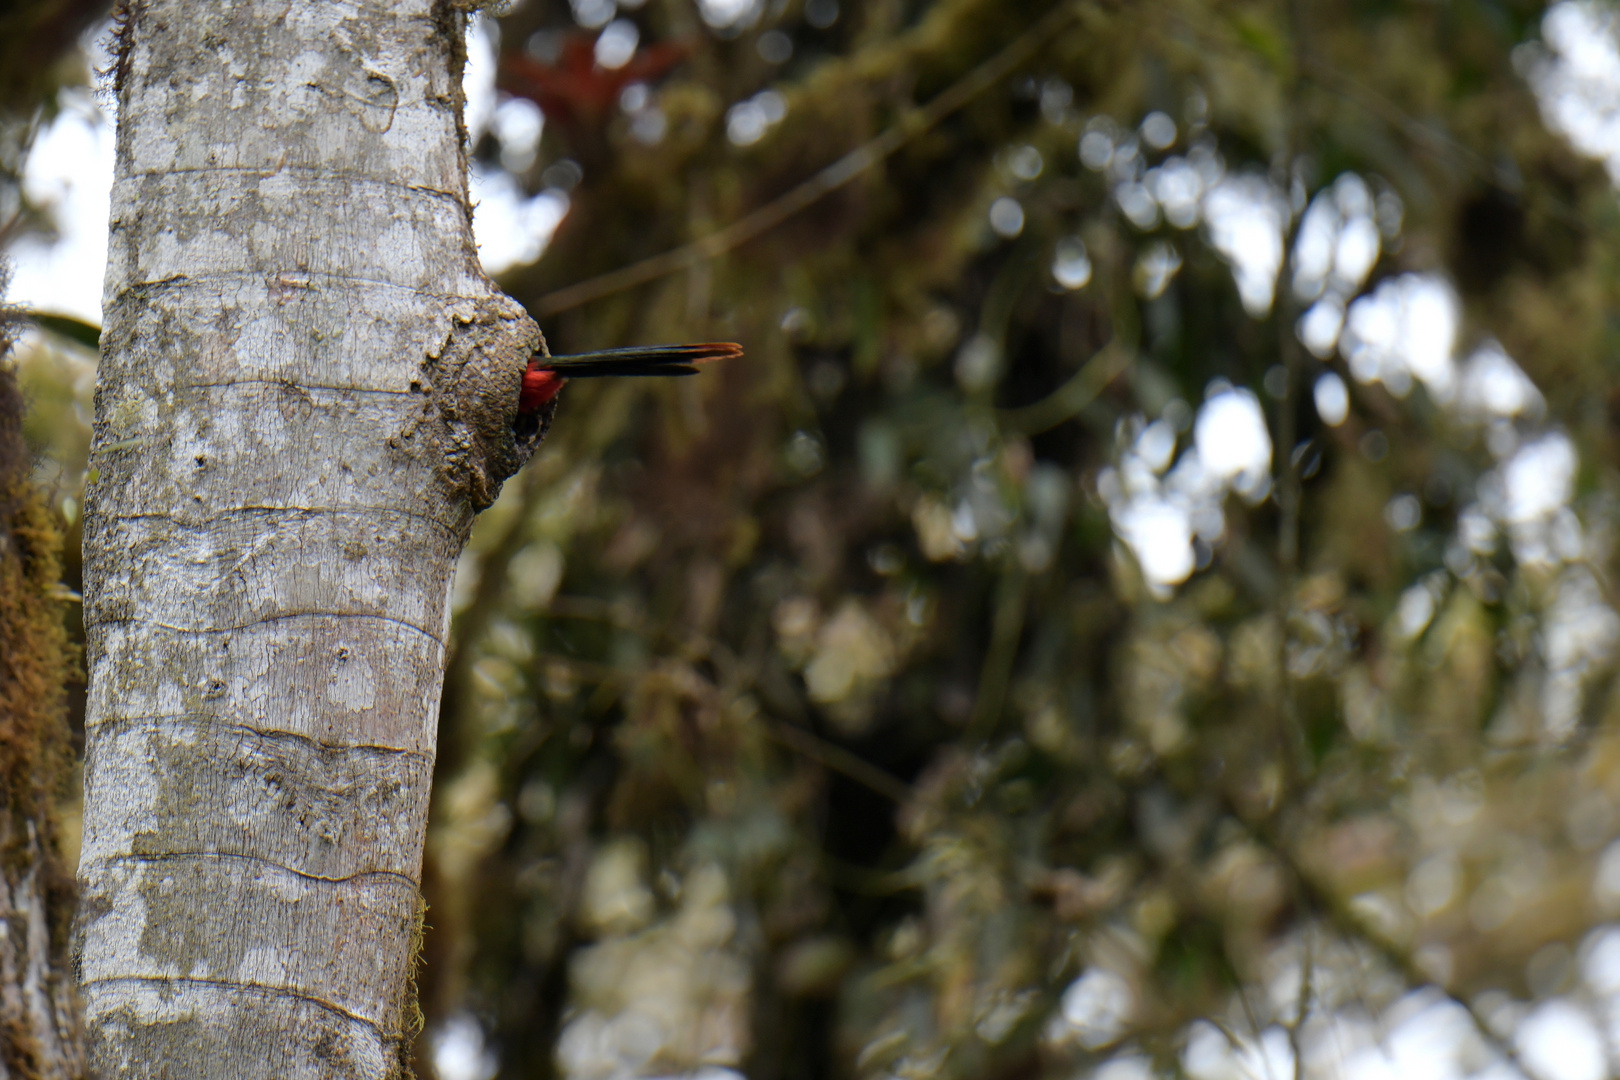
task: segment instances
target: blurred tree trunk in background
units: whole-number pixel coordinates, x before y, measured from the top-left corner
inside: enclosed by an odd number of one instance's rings
[[[58,519],[30,478],[30,455],[22,437],[23,400],[11,371],[0,367],[0,1079],[66,1080],[84,1075],[79,1019],[69,960],[74,891],[71,871],[62,863],[57,807],[73,761],[64,701],[73,668],[62,612],[60,551],[62,540]],[[17,323],[0,322],[0,362],[6,358]]]
[[[84,1076],[82,1037],[69,949],[75,892],[72,871],[63,858],[64,831],[59,811],[74,763],[67,701],[69,686],[81,678],[65,626],[62,576],[64,529],[57,511],[32,480],[33,456],[23,437],[25,401],[10,364],[12,344],[24,325],[0,308],[0,1079],[65,1080]],[[104,0],[50,0],[10,4],[0,16],[0,208],[0,249],[29,221],[15,194],[35,114],[52,101],[64,56],[76,65],[79,35],[106,13]],[[0,255],[0,298],[9,274]]]
[[[480,271],[471,239],[461,127],[464,16],[453,3],[202,5],[162,0],[131,5],[117,42],[118,156],[85,534],[87,643],[90,672],[79,932],[88,1048],[92,1073],[234,1078],[383,1077],[404,1073],[417,1014],[410,977],[423,923],[418,886],[454,565],[474,517],[524,459],[540,432],[513,433],[519,373],[539,334]]]

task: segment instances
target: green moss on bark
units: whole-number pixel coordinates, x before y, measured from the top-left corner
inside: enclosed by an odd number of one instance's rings
[[[67,686],[77,675],[79,662],[64,625],[61,608],[62,534],[57,518],[30,478],[31,458],[22,436],[23,398],[11,371],[0,366],[0,873],[11,881],[7,893],[18,897],[17,883],[32,876],[44,897],[49,934],[49,996],[55,1001],[71,996],[69,954],[75,892],[71,871],[62,864],[56,807],[65,791],[73,760],[67,718]],[[64,1076],[68,1062],[54,1061],[23,1015],[0,1017],[0,1058],[9,1076],[25,1078]],[[0,322],[0,358],[9,349],[9,326]],[[57,1034],[76,1042],[77,1031]]]

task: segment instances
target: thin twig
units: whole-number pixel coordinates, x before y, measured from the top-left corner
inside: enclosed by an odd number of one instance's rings
[[[1312,947],[1311,930],[1308,924],[1301,935],[1303,956],[1302,960],[1301,981],[1295,1015],[1290,1023],[1285,1025],[1293,1059],[1293,1080],[1306,1080],[1301,1030],[1309,1013],[1313,992],[1314,968],[1314,951]]]
[[[1245,826],[1249,834],[1280,861],[1310,904],[1341,932],[1364,943],[1395,969],[1412,986],[1433,985],[1465,1010],[1482,1040],[1530,1080],[1541,1080],[1540,1074],[1530,1069],[1512,1045],[1496,1033],[1472,1001],[1434,980],[1423,971],[1410,951],[1383,933],[1338,896],[1332,889],[1316,881],[1285,842],[1263,824],[1235,815]]]
[[[544,318],[623,291],[714,258],[760,235],[871,169],[1011,74],[1044,46],[1064,23],[1077,16],[1078,4],[1060,3],[994,56],[985,61],[920,109],[907,114],[886,130],[779,197],[716,232],[681,247],[544,295],[533,307],[537,317]]]
[[[985,656],[971,720],[968,726],[965,740],[969,746],[984,744],[994,734],[1002,714],[1025,622],[1027,603],[1026,574],[1015,552],[1009,556],[999,580],[992,622],[990,643]]]
[[[1277,421],[1279,467],[1276,494],[1278,509],[1277,565],[1281,584],[1276,603],[1277,638],[1276,647],[1278,710],[1284,754],[1284,773],[1289,789],[1298,789],[1310,771],[1310,757],[1303,731],[1289,659],[1289,626],[1297,583],[1302,495],[1301,464],[1295,454],[1297,435],[1296,413],[1304,368],[1295,329],[1296,304],[1292,289],[1279,282],[1273,311],[1284,380]],[[1300,0],[1289,0],[1288,20],[1293,46],[1293,58],[1285,100],[1286,130],[1285,162],[1292,171],[1301,141],[1301,104],[1306,89],[1305,74],[1309,54],[1304,14]],[[1285,227],[1285,242],[1292,238]]]
[[[1286,584],[1285,595],[1290,594],[1299,555],[1301,484],[1299,463],[1295,461],[1296,411],[1303,368],[1294,323],[1296,307],[1292,290],[1280,282],[1274,308],[1285,380],[1284,391],[1280,397],[1278,423],[1280,462],[1278,489],[1279,518],[1278,559]],[[1292,171],[1301,143],[1301,109],[1309,51],[1303,6],[1300,0],[1289,0],[1288,21],[1293,41],[1293,61],[1285,103],[1286,135],[1285,162]],[[1280,638],[1286,642],[1286,599]]]
[[[1019,408],[1000,411],[997,418],[1003,428],[1026,435],[1037,435],[1056,427],[1079,413],[1092,403],[1112,381],[1127,369],[1136,358],[1135,348],[1122,343],[1117,336],[1105,345],[1056,391],[1039,401]]]
[[[1099,397],[1104,390],[1136,360],[1140,338],[1140,320],[1135,301],[1128,288],[1129,274],[1115,266],[1112,273],[1100,276],[1112,324],[1111,338],[1060,387],[1043,399],[1022,407],[997,411],[997,423],[1004,429],[1031,436],[1043,433],[1075,417]]]
[[[1246,986],[1242,980],[1237,980],[1237,993],[1239,1001],[1250,1027],[1252,1035],[1252,1044],[1265,1075],[1264,1080],[1280,1080],[1273,1072],[1270,1055],[1265,1052],[1262,1027],[1257,1012],[1254,1008]]]
[[[823,739],[803,728],[781,720],[764,724],[764,731],[790,749],[864,786],[898,805],[903,805],[909,800],[911,793],[909,786],[897,778],[848,750]]]

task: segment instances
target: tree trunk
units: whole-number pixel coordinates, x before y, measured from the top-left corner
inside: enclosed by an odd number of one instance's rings
[[[464,16],[451,2],[130,2],[120,33],[118,151],[86,529],[86,617],[90,673],[79,939],[88,1054],[94,1076],[278,1078],[404,1075],[417,1020],[410,974],[422,922],[418,885],[454,566],[473,519],[538,441],[540,430],[512,431],[522,367],[539,331],[480,271],[471,234],[461,120]]]
[[[58,596],[62,538],[54,516],[30,481],[30,459],[21,434],[23,398],[11,373],[0,368],[0,1080],[74,1080],[84,1074],[78,1017],[69,968],[68,933],[72,917],[73,881],[59,854],[55,803],[66,780],[72,757],[64,691],[70,676],[69,647]],[[0,324],[0,358],[6,354],[8,327]]]

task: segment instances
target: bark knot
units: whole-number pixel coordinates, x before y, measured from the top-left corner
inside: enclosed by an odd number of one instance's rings
[[[539,329],[519,304],[499,293],[484,300],[460,302],[451,312],[449,328],[435,350],[423,357],[420,379],[433,422],[425,426],[439,456],[442,476],[451,489],[466,499],[475,512],[493,504],[505,479],[514,474],[532,455],[544,434],[546,422],[516,423],[521,377],[529,356],[545,345]]]

